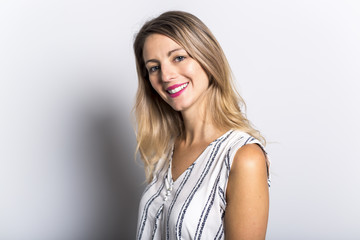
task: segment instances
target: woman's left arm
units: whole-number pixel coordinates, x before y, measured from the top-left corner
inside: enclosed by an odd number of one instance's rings
[[[265,155],[261,147],[256,144],[249,144],[240,148],[235,155],[230,172],[228,181],[227,192],[226,190],[227,204],[225,214],[225,239],[230,240],[234,239],[239,240],[245,239],[248,240],[255,240],[265,239],[268,218],[269,206],[269,195],[267,177],[267,163]]]

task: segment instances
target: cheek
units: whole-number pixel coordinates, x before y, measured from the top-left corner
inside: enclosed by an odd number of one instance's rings
[[[149,78],[149,81],[152,88],[157,92],[158,92],[160,84],[159,83],[156,79],[152,78]]]
[[[205,71],[201,68],[200,70],[199,68],[197,72],[196,70],[196,80],[195,78],[196,83],[200,86],[200,85],[205,88],[207,88],[209,85],[209,79]]]
[[[209,85],[209,79],[206,73],[200,65],[196,62],[192,63],[194,64],[189,65],[187,69],[186,70],[186,74],[189,76],[193,76],[194,80],[195,81],[199,83],[201,82],[201,85]]]
[[[151,78],[149,79],[150,85],[150,86],[162,99],[166,101],[166,96],[165,96],[163,91],[162,90],[162,86],[160,82],[155,79]]]

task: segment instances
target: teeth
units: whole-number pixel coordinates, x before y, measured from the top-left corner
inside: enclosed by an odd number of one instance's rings
[[[170,90],[167,91],[171,94],[172,94],[176,93],[185,88],[188,84],[189,83],[186,83],[174,89]]]

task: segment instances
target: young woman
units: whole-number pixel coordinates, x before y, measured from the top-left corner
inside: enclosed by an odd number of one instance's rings
[[[134,44],[139,84],[134,108],[137,122],[137,149],[140,153],[143,161],[148,182],[140,203],[137,233],[137,239],[265,239],[269,207],[268,184],[268,163],[265,151],[263,150],[264,140],[257,130],[253,129],[241,109],[244,103],[233,87],[229,65],[219,44],[208,28],[196,17],[186,12],[170,11],[162,14],[158,17],[145,23],[137,35]]]

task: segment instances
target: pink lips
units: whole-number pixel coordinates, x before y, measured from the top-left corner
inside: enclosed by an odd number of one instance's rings
[[[173,94],[172,94],[168,92],[167,92],[170,96],[170,97],[174,98],[180,95],[187,87],[186,85],[183,89]],[[166,89],[167,91],[172,90],[185,84],[187,83],[182,83],[180,84],[176,84],[171,86]]]
[[[172,90],[178,87],[183,85],[184,84],[186,83],[182,83],[180,84],[176,84],[171,86],[166,89],[167,90]]]

